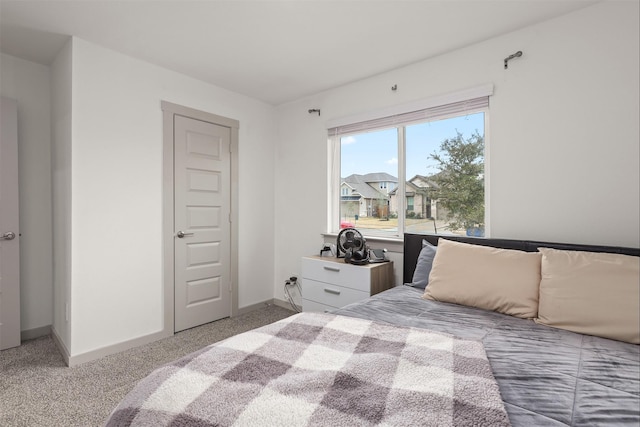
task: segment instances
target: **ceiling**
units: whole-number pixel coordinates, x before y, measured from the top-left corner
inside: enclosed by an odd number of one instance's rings
[[[225,1],[203,0],[198,1],[108,0],[56,1],[0,0],[0,51],[48,66],[70,35],[190,76],[273,105],[278,105],[410,64],[573,11],[597,2],[593,0],[475,0],[376,1],[354,0]]]

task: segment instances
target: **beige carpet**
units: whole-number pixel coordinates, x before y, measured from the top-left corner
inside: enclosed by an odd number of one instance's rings
[[[275,306],[266,306],[255,311],[230,319],[225,319],[178,333],[172,337],[71,368],[67,368],[50,336],[24,342],[20,347],[0,352],[0,427],[21,426],[101,426],[117,404],[138,381],[157,367],[222,339],[290,316],[294,312]]]

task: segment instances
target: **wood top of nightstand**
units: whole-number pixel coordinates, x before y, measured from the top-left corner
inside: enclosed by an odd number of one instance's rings
[[[332,256],[331,257],[327,256],[312,255],[308,256],[303,257],[305,258],[312,259],[320,261],[324,261],[336,263],[340,264],[351,265],[358,267],[371,268],[388,264],[392,265],[393,261],[382,262],[378,263],[371,263],[360,265],[353,264],[349,263],[345,263],[344,258],[339,258]]]

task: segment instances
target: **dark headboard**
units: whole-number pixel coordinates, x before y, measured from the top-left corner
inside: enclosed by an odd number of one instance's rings
[[[575,244],[517,240],[480,238],[457,236],[446,236],[423,234],[415,234],[405,233],[404,238],[404,248],[403,283],[410,283],[413,277],[413,273],[415,269],[418,256],[422,248],[422,240],[424,239],[436,246],[439,238],[443,238],[461,242],[507,249],[513,249],[531,252],[536,252],[538,247],[547,247],[556,249],[611,253],[615,253],[636,256],[640,256],[640,248],[634,248]]]

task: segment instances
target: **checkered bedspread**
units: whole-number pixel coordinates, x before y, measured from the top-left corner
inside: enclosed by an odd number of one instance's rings
[[[301,313],[264,327],[229,338],[158,369],[139,383],[114,411],[106,426],[190,426],[420,426],[509,426],[508,418],[482,344],[422,329],[398,327],[344,316],[314,313]]]

